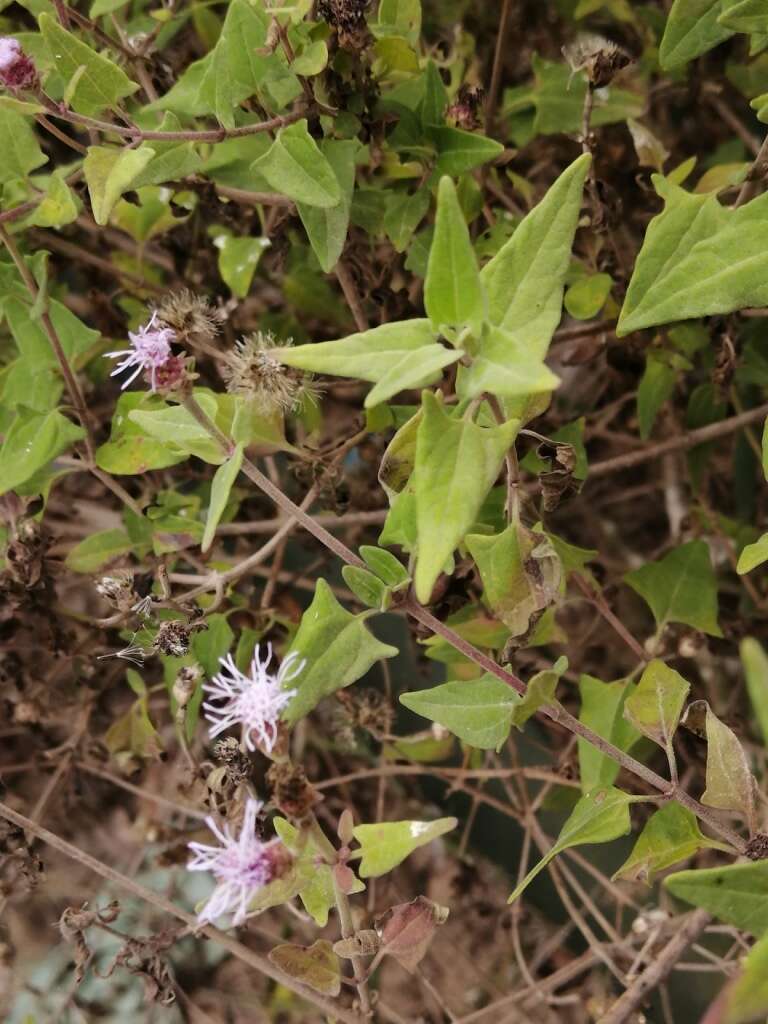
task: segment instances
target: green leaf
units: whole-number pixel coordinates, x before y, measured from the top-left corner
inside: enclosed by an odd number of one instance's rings
[[[327,208],[335,207],[342,200],[342,192],[332,167],[308,132],[306,118],[280,129],[270,149],[252,164],[252,169],[264,177],[272,188],[294,200],[312,207]]]
[[[613,282],[609,274],[599,273],[581,277],[569,287],[564,296],[564,307],[572,317],[582,320],[588,320],[596,316],[603,307],[610,293]]]
[[[519,703],[514,709],[511,723],[519,729],[534,714],[543,707],[550,706],[555,703],[556,688],[561,676],[568,669],[568,659],[562,656],[551,668],[537,672],[527,683],[526,691]]]
[[[747,572],[751,572],[764,562],[768,562],[768,534],[763,534],[763,536],[753,544],[747,544],[742,548],[736,564],[736,571],[739,575],[743,575]]]
[[[485,302],[476,260],[465,219],[452,180],[444,176],[439,183],[435,229],[430,250],[424,289],[424,306],[433,325],[437,330],[442,325],[460,326],[468,322],[478,323],[483,316]]]
[[[83,163],[83,169],[89,192],[94,219],[98,225],[106,225],[112,210],[122,194],[130,189],[134,181],[151,160],[155,151],[145,146],[135,150],[126,148],[90,146]]]
[[[748,637],[741,640],[740,653],[745,675],[747,690],[762,736],[764,744],[768,747],[768,659],[762,646],[755,638]]]
[[[339,959],[333,951],[332,944],[325,939],[318,939],[309,947],[292,944],[280,944],[269,951],[268,959],[285,973],[316,991],[328,996],[335,997],[339,995],[341,988],[341,968]]]
[[[314,598],[310,606],[304,613],[290,650],[306,661],[304,669],[289,687],[298,690],[282,716],[290,726],[306,715],[325,697],[353,683],[363,675],[380,659],[394,656],[398,653],[396,648],[378,641],[364,625],[371,612],[353,615],[340,605],[327,583],[322,578],[317,581]]]
[[[221,277],[236,297],[244,298],[248,295],[255,271],[263,253],[270,243],[268,239],[262,236],[235,236],[226,231],[222,231],[212,228],[211,232],[214,237],[214,245],[219,250],[218,267]]]
[[[756,862],[730,865],[725,867],[684,871],[668,876],[664,882],[665,887],[677,898],[705,910],[722,921],[759,937],[768,932],[768,859]]]
[[[431,822],[415,821],[410,820],[377,824],[367,824],[356,826],[353,830],[353,835],[359,844],[362,857],[359,873],[361,878],[378,877],[387,873],[397,866],[416,849],[431,842],[455,828],[458,823],[456,818],[446,817]]]
[[[749,306],[768,305],[768,253],[758,242],[768,222],[768,195],[764,195],[736,209],[722,207],[713,194],[693,195],[657,175],[653,179],[657,190],[665,200],[665,210],[651,221],[635,265],[616,332],[621,336],[648,326],[732,311]]]
[[[582,675],[579,680],[581,703],[579,721],[624,752],[630,751],[641,735],[624,717],[623,712],[625,703],[633,688],[631,683],[623,680],[607,683],[588,675]],[[618,775],[621,766],[584,739],[578,738],[578,752],[582,792],[588,792],[598,786],[612,785]]]
[[[650,606],[659,630],[669,622],[683,623],[710,635],[720,637],[722,633],[717,620],[717,582],[711,565],[708,545],[703,541],[692,541],[673,550],[661,559],[643,566],[625,575],[624,579]]]
[[[519,425],[516,419],[494,428],[480,427],[467,418],[455,419],[448,415],[434,394],[424,391],[422,397],[423,416],[418,427],[415,461],[415,484],[417,515],[418,549],[415,583],[416,597],[422,604],[429,601],[434,584],[450,556],[475,521],[485,497],[498,476],[506,453],[514,441]]]
[[[671,755],[672,743],[690,687],[683,677],[660,660],[655,659],[647,665],[637,686],[627,698],[624,707],[624,716],[638,731],[658,744]]]
[[[479,679],[451,681],[428,689],[400,694],[400,702],[412,711],[431,721],[443,726],[465,743],[480,750],[500,749],[509,735],[514,711],[522,699],[518,693],[495,676],[485,672]]]
[[[717,718],[707,703],[706,716],[707,758],[706,771],[706,788],[701,798],[703,804],[720,809],[741,812],[752,833],[754,821],[755,781],[750,770],[745,751],[735,733]]]
[[[491,322],[513,333],[521,350],[528,352],[531,359],[541,359],[545,356],[552,336],[561,318],[564,282],[569,266],[572,245],[581,206],[583,186],[590,166],[590,156],[585,153],[560,175],[541,202],[524,218],[511,237],[481,272],[481,280],[488,298],[489,317]]]
[[[462,398],[473,398],[485,392],[501,397],[517,397],[547,393],[558,387],[559,379],[527,345],[519,340],[518,335],[497,326],[489,325],[482,333],[477,352],[469,368],[461,367],[457,388]]]
[[[718,19],[721,25],[738,32],[747,33],[764,34],[768,33],[768,9],[765,4],[765,0],[741,0],[734,4],[731,0],[725,6]]]
[[[25,117],[13,110],[0,106],[0,145],[3,156],[0,166],[0,185],[18,178],[26,178],[30,172],[48,162],[48,158],[40,148],[34,131]]]
[[[409,244],[416,229],[426,214],[430,204],[430,192],[426,189],[420,189],[411,195],[405,192],[389,192],[386,196],[386,203],[383,222],[383,228],[397,252],[401,253],[405,251]]]
[[[139,426],[144,433],[155,439],[173,445],[178,450],[195,455],[207,462],[219,465],[224,462],[226,458],[219,445],[183,406],[175,405],[166,405],[157,411],[138,408],[128,411],[128,419]],[[196,398],[211,419],[215,419],[217,410],[215,399],[198,391]]]
[[[105,109],[117,107],[120,100],[134,93],[139,87],[135,82],[131,81],[115,63],[95,51],[61,26],[51,14],[42,13],[39,18],[39,27],[56,70],[65,83],[71,83],[75,76],[79,76],[70,99],[71,105],[75,111],[90,116],[98,114]]]
[[[764,476],[768,481],[768,417],[764,424],[761,449],[762,453],[762,465]]]
[[[201,552],[207,552],[213,541],[215,532],[227,505],[231,489],[235,482],[242,464],[244,451],[242,444],[238,444],[230,458],[217,469],[212,482],[210,501],[201,548]]]
[[[385,611],[389,604],[389,588],[373,573],[360,567],[346,564],[342,569],[342,576],[345,582],[354,595],[366,606],[378,611]]]
[[[45,195],[30,218],[29,223],[35,226],[60,228],[74,221],[79,214],[80,206],[73,193],[59,172],[51,175]]]
[[[566,62],[552,63],[533,53],[532,64],[535,76],[535,87],[529,94],[529,100],[536,108],[532,129],[535,134],[580,133],[587,84],[585,76],[581,74],[574,76]],[[644,105],[641,97],[635,93],[621,89],[613,85],[595,91],[592,115],[590,122],[592,128],[640,117],[644,114]]]
[[[285,845],[296,857],[297,879],[296,888],[304,906],[320,928],[327,924],[329,910],[334,906],[336,901],[331,868],[323,862],[324,854],[315,836],[305,830],[301,831],[281,817],[276,817],[273,822],[276,833]],[[364,891],[365,885],[356,878],[352,893]]]
[[[513,522],[499,535],[472,534],[465,537],[466,547],[477,565],[483,584],[484,599],[493,612],[509,629],[512,637],[522,636],[534,625],[545,609],[555,601],[562,579],[562,566],[553,546],[546,537]]]
[[[764,936],[751,950],[743,962],[743,970],[731,987],[727,990],[725,1008],[724,1024],[750,1024],[750,1022],[764,1020],[768,1013],[768,936]]]
[[[132,410],[144,408],[158,410],[165,407],[162,400],[143,392],[127,392],[120,395],[113,417],[110,440],[96,449],[96,463],[99,468],[114,475],[132,475],[177,464],[187,458],[187,453],[145,434],[141,427],[130,418]]]
[[[668,360],[650,350],[647,355],[645,371],[638,387],[637,406],[640,435],[643,440],[648,440],[659,410],[673,394],[677,375]]]
[[[231,0],[227,7],[226,17],[216,44],[207,57],[197,63],[196,74],[190,79],[188,91],[194,98],[193,103],[187,106],[189,113],[212,112],[223,126],[230,129],[235,127],[235,111],[239,104],[259,91],[276,92],[288,103],[300,92],[300,85],[295,75],[285,67],[279,53],[264,53],[269,27],[269,16],[260,5],[253,5],[244,0]],[[183,109],[183,95],[179,98]]]
[[[307,233],[312,248],[324,272],[331,272],[340,257],[346,240],[355,178],[355,159],[359,146],[357,140],[339,140],[325,139],[320,148],[336,178],[341,198],[334,207],[320,209],[315,206],[298,203],[297,210]]]
[[[85,432],[56,410],[44,414],[32,413],[27,410],[20,408],[7,430],[0,451],[0,495],[17,488],[83,436]]]
[[[371,570],[386,584],[394,588],[400,588],[410,582],[410,575],[397,557],[387,550],[369,545],[362,545],[359,550],[360,555]]]
[[[653,814],[645,825],[628,858],[612,878],[650,883],[654,875],[693,855],[700,850],[708,848],[723,849],[722,844],[711,841],[700,832],[695,814],[674,801],[667,804]]]
[[[734,30],[727,28],[718,21],[730,0],[675,0],[669,13],[659,51],[659,59],[662,67],[666,70],[678,67],[709,50],[734,34]]]
[[[83,573],[92,573],[119,557],[131,551],[134,545],[131,539],[125,531],[118,529],[111,529],[92,534],[72,548],[65,559],[66,566],[73,571]]]
[[[432,125],[426,128],[425,137],[437,150],[437,157],[432,174],[434,181],[444,175],[457,177],[498,157],[504,150],[503,145],[483,135],[444,125]]]
[[[547,853],[526,876],[509,897],[508,903],[514,903],[531,882],[558,854],[574,846],[608,842],[628,833],[631,827],[629,805],[633,800],[632,796],[614,788],[597,788],[580,798],[564,825],[556,841]]]
[[[365,399],[365,407],[370,408],[402,390],[426,385],[437,378],[442,368],[458,360],[464,353],[460,350],[452,350],[434,342],[436,333],[427,319],[416,319],[387,324],[334,341],[273,349],[270,354],[286,365],[319,373],[355,377],[377,383]]]

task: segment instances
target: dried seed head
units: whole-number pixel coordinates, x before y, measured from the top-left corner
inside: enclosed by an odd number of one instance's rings
[[[315,402],[321,388],[312,380],[312,375],[284,366],[274,354],[276,349],[290,345],[290,340],[281,344],[271,333],[259,331],[238,341],[229,361],[224,365],[222,372],[229,392],[251,397],[263,413],[269,414],[278,411],[287,413],[296,409],[306,397]]]
[[[303,766],[282,762],[275,762],[270,768],[267,774],[267,780],[272,788],[272,799],[277,808],[290,819],[296,821],[302,820],[316,804],[323,799],[307,778]]]
[[[238,785],[249,780],[252,774],[253,766],[248,754],[242,750],[238,741],[235,737],[225,737],[215,742],[212,749],[214,757],[224,765],[223,769],[226,779],[234,785]]]
[[[38,74],[32,59],[24,53],[18,40],[13,37],[0,36],[0,85],[13,92],[35,88],[38,83]]]
[[[174,330],[180,341],[189,336],[205,341],[210,341],[218,334],[224,315],[206,300],[187,289],[166,296],[157,308],[157,315],[160,321]]]
[[[365,17],[369,4],[369,0],[318,0],[317,9],[317,15],[324,20],[332,27],[344,33],[351,33],[365,26]]]
[[[633,61],[630,55],[615,43],[599,35],[585,34],[577,37],[575,41],[561,50],[573,73],[584,71],[592,88],[601,88],[610,84],[616,74]]]
[[[190,639],[192,631],[189,625],[179,620],[167,620],[162,622],[153,642],[153,648],[156,652],[168,656],[181,657],[188,653],[190,646]]]
[[[172,693],[180,710],[186,707],[195,691],[197,682],[202,678],[203,672],[201,667],[197,665],[183,667],[179,672],[174,682]]]
[[[134,588],[134,572],[130,569],[118,569],[109,574],[102,577],[95,584],[96,591],[115,608],[121,611],[130,610],[138,598]]]

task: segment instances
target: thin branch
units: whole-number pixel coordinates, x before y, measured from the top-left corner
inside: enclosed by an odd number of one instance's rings
[[[767,134],[743,183],[734,204],[734,209],[749,201],[755,194],[760,181],[765,175],[768,168],[768,134]]]
[[[598,1024],[623,1024],[633,1016],[654,989],[667,977],[686,948],[704,929],[711,919],[709,914],[703,910],[697,910],[686,917],[664,949],[655,955],[651,964],[626,990],[622,996],[614,1003],[610,1010],[599,1019]]]
[[[354,319],[358,331],[362,332],[369,329],[369,324],[364,312],[353,278],[344,262],[339,260],[334,269],[337,278]]]
[[[511,7],[511,0],[503,0],[502,8],[500,14],[499,23],[490,82],[485,112],[485,128],[486,134],[491,134],[494,122],[503,66],[503,60],[505,49],[506,35]]]
[[[361,1018],[353,1012],[307,988],[272,964],[266,957],[251,949],[211,925],[201,925],[197,918],[174,904],[163,896],[151,890],[100,861],[3,803],[0,803],[0,816],[11,822],[71,859],[81,864],[128,893],[185,923],[196,935],[203,935],[213,940],[236,957],[277,983],[284,986],[320,1009],[332,1019],[337,1019],[348,1024],[361,1024]]]
[[[589,467],[588,480],[618,472],[657,458],[669,452],[689,449],[703,443],[723,437],[751,424],[764,419],[768,416],[768,404],[764,404],[742,414],[684,433],[646,448],[631,452],[593,464]]]

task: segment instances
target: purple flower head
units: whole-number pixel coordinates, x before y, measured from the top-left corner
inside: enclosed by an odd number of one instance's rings
[[[212,817],[206,817],[206,823],[221,845],[215,846],[194,842],[187,844],[194,855],[187,865],[189,871],[210,871],[216,880],[216,887],[198,915],[200,923],[210,922],[226,914],[233,913],[233,925],[240,925],[248,915],[248,906],[258,891],[280,874],[285,866],[287,853],[277,838],[265,843],[256,835],[255,826],[262,802],[248,796],[243,822],[239,836],[233,835],[229,823],[220,828]]]
[[[37,84],[38,77],[34,62],[24,53],[18,40],[13,37],[0,36],[0,83],[6,88],[13,91],[32,88]]]
[[[297,691],[284,689],[284,684],[294,679],[303,669],[306,662],[297,663],[298,655],[295,651],[285,659],[276,673],[269,673],[268,667],[272,657],[272,646],[268,643],[266,657],[262,662],[259,645],[255,649],[248,676],[238,670],[230,653],[219,661],[225,669],[202,687],[218,705],[206,702],[203,706],[206,716],[211,723],[210,733],[211,739],[232,726],[241,726],[246,747],[253,752],[259,744],[266,753],[272,753],[277,737],[280,714]]]
[[[140,327],[137,332],[129,332],[129,339],[133,348],[106,353],[107,357],[115,358],[124,357],[109,376],[114,376],[129,368],[136,367],[135,371],[121,386],[122,391],[129,386],[143,370],[150,374],[151,391],[156,391],[158,384],[158,371],[166,367],[170,360],[174,359],[171,350],[171,343],[176,340],[176,333],[170,328],[159,323],[155,311],[147,324]]]

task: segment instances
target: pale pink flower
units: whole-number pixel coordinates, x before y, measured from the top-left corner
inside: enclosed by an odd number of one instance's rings
[[[247,918],[249,905],[258,891],[278,875],[285,864],[287,851],[282,848],[279,838],[264,843],[255,833],[256,820],[263,803],[249,796],[239,836],[233,836],[229,823],[220,828],[211,816],[204,820],[221,845],[215,846],[194,842],[187,844],[194,855],[187,865],[189,871],[210,871],[216,880],[216,887],[198,915],[200,923],[211,922],[226,914],[233,914],[232,925],[239,925]]]
[[[33,62],[23,51],[18,40],[14,37],[0,36],[0,84],[14,91],[19,89],[32,88],[37,82],[37,72]]]
[[[281,713],[296,693],[296,689],[285,689],[283,685],[294,679],[305,667],[305,660],[297,664],[298,655],[295,651],[285,659],[276,673],[269,673],[268,667],[272,658],[272,644],[267,644],[266,658],[262,661],[259,646],[255,647],[249,674],[245,674],[238,669],[231,654],[219,659],[224,670],[202,687],[218,705],[206,702],[202,705],[206,716],[211,723],[210,734],[211,739],[232,726],[241,726],[246,747],[253,752],[259,745],[270,754],[277,739],[278,725]]]
[[[173,359],[171,345],[177,338],[174,330],[157,322],[157,312],[154,312],[148,323],[140,327],[137,332],[129,332],[129,339],[133,348],[106,353],[106,357],[116,358],[124,357],[109,376],[114,376],[129,368],[136,367],[135,371],[121,386],[121,391],[128,387],[142,371],[149,371],[152,392],[157,389],[157,372]]]

